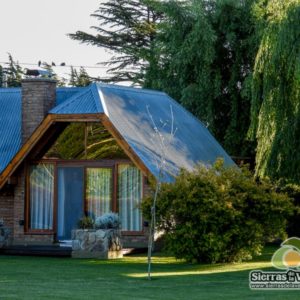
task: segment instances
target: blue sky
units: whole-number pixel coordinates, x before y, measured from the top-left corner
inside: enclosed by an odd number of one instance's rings
[[[98,21],[90,16],[99,6],[102,0],[53,0],[49,1],[43,0],[2,0],[1,5],[0,27],[1,33],[0,62],[7,61],[7,52],[11,53],[15,59],[22,63],[36,63],[40,60],[45,61],[49,63],[53,61],[57,64],[64,62],[68,65],[97,66],[98,63],[106,60],[112,55],[103,49],[94,46],[84,45],[70,39],[66,34],[75,32],[78,30],[94,32],[89,27],[98,25]],[[97,69],[87,69],[88,73],[94,76],[105,76],[106,69],[101,68]],[[56,67],[55,72],[62,76],[66,76],[69,72],[69,68],[60,68]],[[36,66],[30,66],[32,69]],[[29,66],[21,65],[28,68]]]

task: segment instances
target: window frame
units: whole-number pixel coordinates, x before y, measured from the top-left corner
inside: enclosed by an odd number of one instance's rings
[[[112,190],[111,207],[113,212],[119,213],[118,184],[118,167],[125,164],[136,166],[131,160],[127,159],[114,159],[92,160],[72,160],[50,159],[42,159],[40,160],[33,160],[25,164],[25,211],[24,234],[33,235],[56,235],[57,231],[57,207],[58,203],[57,190],[57,185],[58,167],[83,167],[84,179],[83,186],[84,192],[83,203],[84,201],[83,213],[86,213],[87,209],[87,199],[86,195],[87,181],[87,169],[92,168],[112,168]],[[43,164],[41,163],[53,164],[54,168],[53,207],[53,229],[31,229],[30,226],[30,167],[33,165]],[[139,231],[129,231],[121,229],[122,235],[144,235],[144,225],[143,227],[144,220],[142,215],[141,221],[142,223],[142,229]],[[142,197],[145,197],[145,187],[146,177],[137,166],[136,167],[140,170],[142,178]]]

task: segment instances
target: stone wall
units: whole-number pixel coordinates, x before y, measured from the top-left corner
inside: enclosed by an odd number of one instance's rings
[[[72,230],[72,257],[77,258],[90,258],[105,259],[120,258],[123,256],[122,251],[121,234],[119,230],[111,229],[99,230],[85,229]]]

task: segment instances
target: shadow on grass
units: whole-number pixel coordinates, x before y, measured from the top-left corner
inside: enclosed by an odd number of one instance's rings
[[[263,256],[255,258],[249,262],[234,264],[217,264],[213,265],[203,264],[188,264],[170,257],[154,256],[152,270],[152,280],[147,280],[147,259],[145,255],[137,255],[115,260],[105,261],[85,259],[67,259],[32,257],[8,257],[0,256],[0,299],[101,299],[162,299],[166,300],[171,299],[255,299],[299,299],[299,291],[253,291],[249,289],[249,271],[253,269],[263,269],[270,268],[270,258],[277,247],[266,247]]]

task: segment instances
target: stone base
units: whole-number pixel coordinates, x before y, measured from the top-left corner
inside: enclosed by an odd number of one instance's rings
[[[102,230],[79,229],[72,231],[72,258],[85,258],[106,259],[110,259],[119,258],[123,257],[122,252],[122,246],[120,238],[121,234],[119,230],[112,229]]]

